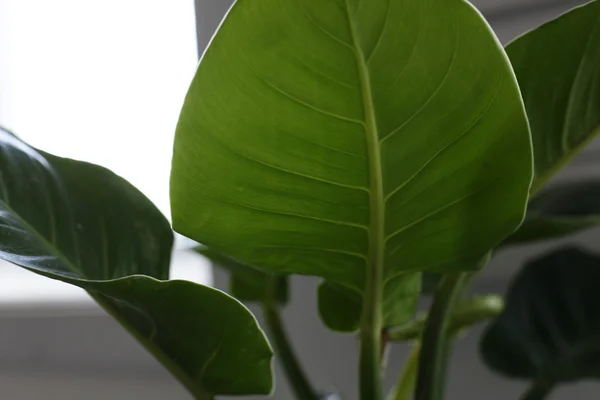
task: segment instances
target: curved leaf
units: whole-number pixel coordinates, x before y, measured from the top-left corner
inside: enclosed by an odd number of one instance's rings
[[[600,224],[600,181],[581,181],[557,185],[543,191],[530,201],[526,219],[521,227],[505,241],[505,244],[525,243],[533,241],[554,238],[577,232]]]
[[[230,281],[229,285],[230,293],[236,298],[241,301],[254,302],[270,302],[273,300],[269,297],[274,291],[277,302],[281,304],[287,303],[289,298],[288,291],[288,280],[286,276],[280,276],[275,278],[271,275],[255,268],[244,265],[227,256],[207,247],[202,246],[195,249],[201,254],[206,257],[216,266],[226,269],[230,274]],[[274,288],[270,287],[274,284]]]
[[[508,292],[505,310],[484,334],[480,347],[484,362],[494,370],[509,377],[531,379],[549,384],[585,378],[600,378],[600,289],[600,257],[577,249],[563,249],[527,264],[515,279]]]
[[[250,265],[281,274],[294,273],[322,276],[329,282],[363,293],[366,276],[396,296],[407,272],[460,270],[472,265],[521,223],[531,178],[531,146],[526,117],[514,77],[502,48],[479,13],[463,0],[240,0],[233,6],[204,55],[184,103],[176,134],[171,182],[171,198],[175,230]]]
[[[524,100],[532,132],[535,164],[535,177],[531,192],[536,193],[554,174],[600,133],[600,40],[600,1],[595,0],[571,11],[518,38],[507,46],[506,50],[515,71]]]
[[[271,389],[271,349],[255,319],[243,305],[227,295],[211,288],[184,281],[158,281],[167,278],[173,235],[167,221],[146,197],[123,179],[99,166],[58,157],[34,149],[0,128],[0,258],[42,275],[76,285],[84,289],[150,351],[199,399],[212,399],[214,394],[235,394],[268,393]]]

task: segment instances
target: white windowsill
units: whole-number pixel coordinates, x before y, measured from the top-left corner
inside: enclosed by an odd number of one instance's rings
[[[8,263],[0,261],[0,317],[12,317],[16,316],[31,317],[51,317],[71,315],[98,315],[104,313],[85,291],[75,286],[45,277]],[[212,270],[209,263],[201,256],[190,250],[185,249],[173,251],[171,279],[183,279],[210,286],[212,282]]]

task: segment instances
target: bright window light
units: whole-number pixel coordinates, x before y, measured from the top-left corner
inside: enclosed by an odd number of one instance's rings
[[[168,183],[174,130],[181,105],[197,63],[196,33],[193,0],[112,0],[94,1],[68,0],[0,0],[0,123],[34,146],[57,155],[88,161],[105,166],[128,180],[148,196],[166,215],[170,216]],[[200,268],[201,258],[190,264],[190,259],[186,257],[187,269],[175,261],[173,275],[203,282],[210,281],[207,268]]]

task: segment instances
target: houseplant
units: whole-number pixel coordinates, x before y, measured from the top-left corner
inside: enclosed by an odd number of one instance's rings
[[[596,183],[586,182],[542,190],[553,175],[600,132],[600,2],[593,1],[521,37],[504,50],[483,18],[471,5],[461,0],[339,0],[317,1],[239,0],[231,9],[201,61],[181,112],[174,148],[171,193],[174,229],[203,244],[198,250],[233,273],[232,296],[262,303],[274,346],[299,399],[319,398],[296,361],[280,320],[278,305],[286,300],[286,276],[294,273],[323,277],[319,292],[319,311],[325,325],[336,331],[356,332],[361,344],[358,394],[362,400],[381,399],[381,354],[388,340],[413,340],[418,344],[390,398],[410,399],[413,385],[418,400],[442,399],[448,349],[455,334],[484,318],[497,317],[481,342],[485,362],[502,373],[535,381],[524,398],[541,400],[558,382],[597,375],[594,354],[598,340],[592,302],[595,255],[566,249],[526,267],[517,279],[503,312],[497,298],[463,298],[464,289],[498,247],[561,236],[598,224],[600,204]],[[167,280],[172,233],[164,217],[131,185],[101,167],[56,157],[32,148],[2,129],[0,162],[2,206],[0,256],[37,273],[84,288],[200,400],[220,395],[268,394],[272,389],[271,360],[273,352],[252,314],[237,299],[217,290],[188,282]],[[425,315],[415,316],[424,274],[435,282],[432,307]],[[590,292],[556,304],[547,301],[549,295]],[[536,318],[518,312],[525,303]],[[536,320],[534,327],[519,322]],[[576,314],[578,308],[592,311]]]

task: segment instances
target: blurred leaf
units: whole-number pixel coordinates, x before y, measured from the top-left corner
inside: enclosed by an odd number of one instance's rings
[[[341,332],[353,332],[359,329],[362,310],[362,297],[360,293],[356,291],[343,286],[326,282],[322,282],[318,288],[318,303],[319,315],[325,326],[334,331]]]
[[[505,309],[493,324],[486,331],[479,346],[485,363],[495,371],[509,377],[529,379],[539,382],[547,389],[558,382],[571,381],[586,378],[600,378],[600,257],[577,249],[563,249],[528,263],[514,280],[507,294]]]
[[[355,332],[359,327],[362,309],[362,294],[344,286],[324,282],[319,285],[318,292],[318,304],[320,317],[326,326],[332,330],[342,332]],[[396,276],[394,283],[386,286],[387,290],[395,290],[395,294],[388,291],[384,294],[383,315],[383,326],[387,328],[401,325],[413,317],[417,309],[418,304],[421,273],[407,273]]]
[[[437,288],[441,279],[443,278],[443,274],[433,273],[429,272],[425,272],[422,274],[421,293],[428,295],[433,294]]]
[[[529,203],[528,213],[525,221],[518,231],[508,238],[505,244],[527,243],[533,241],[554,238],[577,232],[584,229],[600,225],[600,181],[584,181],[582,182],[574,182],[553,186],[543,191]]]
[[[135,337],[199,399],[212,399],[214,394],[233,394],[268,393],[271,389],[271,349],[252,314],[236,300],[214,289],[184,281],[160,281],[156,279],[167,279],[173,236],[168,222],[146,197],[120,177],[99,166],[54,156],[32,148],[4,129],[0,129],[0,258],[42,275],[78,286],[88,291],[97,302]]]
[[[554,174],[577,154],[600,133],[600,50],[600,1],[592,1],[587,4],[576,8],[554,20],[549,22],[518,38],[507,46],[506,50],[515,71],[524,100],[532,132],[535,168],[535,176],[532,188],[532,194],[541,189]]]
[[[274,277],[272,275],[252,267],[244,265],[225,255],[207,247],[202,246],[195,249],[200,253],[212,261],[213,265],[219,267],[226,269],[230,274],[230,293],[240,301],[255,302],[271,302],[270,296],[273,292],[272,285],[276,285],[274,289],[276,300],[279,304],[284,304],[288,302],[288,279],[286,276]]]
[[[524,215],[532,173],[530,134],[519,90],[505,54],[487,23],[471,5],[463,1],[419,0],[299,1],[264,0],[235,2],[205,53],[188,92],[177,127],[171,178],[171,198],[175,230],[239,261],[273,273],[314,275],[363,294],[367,284],[376,293],[384,292],[385,310],[369,310],[369,316],[382,311],[395,323],[413,314],[412,307],[420,292],[420,282],[411,275],[418,271],[458,272],[473,264],[518,227]],[[362,300],[378,304],[373,295]]]
[[[453,308],[449,331],[452,336],[460,334],[462,330],[466,329],[480,322],[496,317],[503,310],[503,298],[497,295],[486,295],[473,297],[461,301]],[[421,313],[408,323],[402,326],[389,331],[390,340],[395,341],[412,341],[419,340],[422,334],[428,315],[427,313]]]

